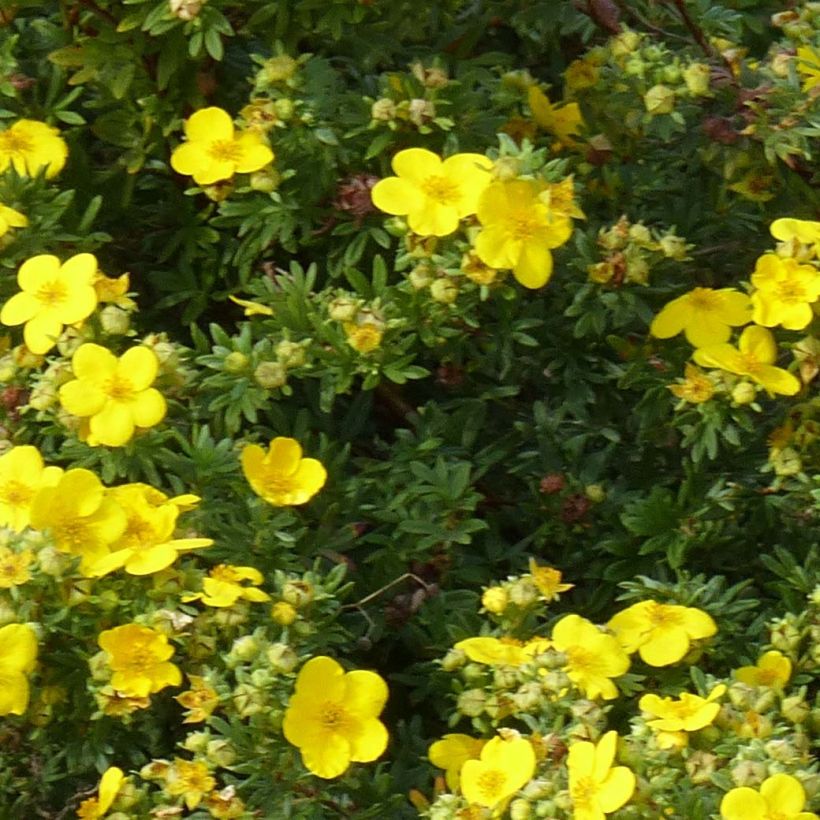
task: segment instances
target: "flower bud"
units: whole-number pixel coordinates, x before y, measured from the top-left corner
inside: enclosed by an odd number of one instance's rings
[[[441,661],[441,666],[444,671],[451,672],[458,670],[465,664],[467,657],[463,650],[450,649]]]
[[[281,181],[281,175],[276,171],[272,169],[265,169],[254,172],[250,175],[249,181],[250,187],[254,190],[265,193],[269,193],[275,191],[278,187]]]
[[[294,650],[286,644],[282,643],[274,643],[269,646],[266,655],[268,661],[275,672],[286,674],[292,672],[298,664],[298,658]]]
[[[285,367],[278,362],[261,362],[254,371],[254,379],[262,388],[270,390],[279,388],[283,386],[287,383],[287,373]]]
[[[293,77],[298,68],[298,64],[296,60],[287,55],[278,55],[265,61],[258,75],[260,81],[266,84],[285,82]]]
[[[205,0],[169,0],[169,9],[172,15],[183,21],[190,21],[198,16]]]
[[[756,389],[754,385],[749,382],[741,381],[732,389],[731,396],[733,402],[738,405],[744,405],[749,404],[755,400],[756,396]]]
[[[279,601],[272,606],[271,611],[271,616],[274,621],[281,626],[289,626],[295,621],[298,616],[296,609],[290,603],[283,601]]]
[[[594,503],[601,503],[607,498],[606,490],[599,484],[590,484],[585,487],[584,491],[587,498]]]
[[[506,590],[500,586],[495,586],[487,589],[483,593],[481,601],[484,609],[491,613],[498,615],[502,614],[509,602],[509,597]]]
[[[100,320],[103,331],[110,335],[126,335],[130,329],[130,318],[128,312],[115,305],[107,305],[100,313]]]
[[[786,719],[795,724],[802,724],[809,717],[811,710],[809,705],[801,695],[793,695],[783,699],[781,706],[781,713]]]
[[[682,261],[686,259],[686,243],[684,239],[673,234],[669,234],[660,238],[659,242],[660,248],[666,257],[678,261]]]
[[[671,113],[674,109],[675,105],[675,92],[670,88],[662,84],[659,84],[652,87],[644,96],[644,104],[647,112],[653,115],[658,115]]]
[[[438,278],[430,285],[430,293],[432,298],[436,301],[445,304],[451,304],[456,301],[458,294],[458,288],[456,284],[447,278]]]
[[[305,581],[290,581],[283,585],[281,596],[283,600],[298,609],[308,605],[313,601],[315,594],[314,586],[310,583]]]
[[[691,63],[683,72],[684,81],[689,92],[693,96],[705,96],[709,94],[710,78],[711,71],[709,65],[702,63]]]
[[[295,109],[294,103],[289,99],[281,98],[274,101],[273,108],[277,117],[285,123],[294,117]]]
[[[768,770],[765,763],[758,761],[744,760],[735,765],[731,770],[732,781],[739,787],[746,786],[754,787],[759,785],[768,775]]]
[[[394,120],[397,113],[397,109],[395,104],[390,98],[381,98],[373,102],[371,109],[371,118],[376,121],[388,122]]]
[[[416,290],[422,290],[428,287],[433,280],[432,269],[426,264],[420,264],[413,268],[408,275],[408,279],[412,287]]]
[[[196,731],[188,734],[182,744],[183,748],[195,754],[200,754],[204,752],[211,738],[209,732],[205,731]]]
[[[223,361],[223,367],[226,372],[235,374],[240,373],[245,370],[249,363],[249,357],[243,353],[238,351],[232,351],[226,355]]]
[[[772,647],[786,654],[790,654],[797,649],[801,641],[801,634],[797,627],[793,624],[793,617],[787,616],[778,620],[772,625],[771,634],[771,641]]]
[[[227,661],[229,666],[234,666],[239,662],[245,662],[253,660],[259,653],[261,648],[255,637],[251,635],[244,635],[234,640],[232,647],[228,655]]]
[[[530,804],[526,799],[516,799],[510,804],[509,813],[510,820],[529,820],[532,816],[532,812]]]
[[[344,322],[352,321],[356,316],[359,310],[361,303],[360,301],[344,297],[340,297],[333,300],[328,307],[328,315],[333,321]]]
[[[208,742],[205,752],[207,760],[217,767],[225,768],[229,767],[236,761],[237,753],[234,747],[227,740],[221,739],[216,739]]]
[[[484,713],[486,702],[486,697],[484,692],[479,689],[469,689],[464,691],[459,695],[457,703],[457,710],[462,714],[469,717],[477,717]]]
[[[539,599],[539,590],[531,578],[523,577],[509,585],[509,598],[511,603],[521,608],[526,608],[536,603]]]
[[[275,349],[276,356],[286,368],[292,368],[304,366],[306,360],[305,345],[287,340],[282,340],[277,345]]]

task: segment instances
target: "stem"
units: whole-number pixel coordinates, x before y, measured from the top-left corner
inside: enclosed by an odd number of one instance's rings
[[[697,43],[707,56],[711,58],[715,56],[714,50],[707,40],[703,31],[691,16],[685,4],[685,0],[671,0],[677,9],[685,25]]]

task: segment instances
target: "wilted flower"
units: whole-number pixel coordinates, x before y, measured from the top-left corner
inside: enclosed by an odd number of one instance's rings
[[[184,596],[182,600],[186,602],[200,600],[208,606],[219,607],[230,607],[240,600],[246,600],[256,602],[262,602],[271,599],[268,594],[256,588],[264,580],[262,575],[257,569],[250,567],[221,564],[209,570],[209,576],[203,580],[203,592]],[[250,581],[251,585],[244,585],[242,581]]]
[[[698,368],[688,362],[685,367],[685,379],[680,383],[668,385],[669,390],[677,397],[691,403],[702,403],[711,399],[715,391],[715,384],[709,377]]]
[[[216,780],[210,773],[207,765],[201,761],[192,761],[176,758],[168,771],[164,788],[167,794],[174,796],[182,796],[186,807],[192,812],[200,804],[205,796],[215,788]]]
[[[535,656],[544,652],[551,647],[548,639],[536,637],[525,643],[512,638],[497,638],[486,636],[463,639],[454,645],[454,649],[463,651],[470,660],[488,665],[519,666],[532,660]]]
[[[562,583],[562,575],[561,571],[551,567],[538,565],[534,558],[529,558],[529,570],[533,580],[543,600],[547,602],[551,602],[559,599],[560,593],[567,591],[573,588],[573,584]]]

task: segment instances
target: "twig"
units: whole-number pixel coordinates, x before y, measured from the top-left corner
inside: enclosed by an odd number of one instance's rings
[[[685,25],[697,43],[707,56],[711,58],[715,57],[715,51],[707,40],[703,31],[694,20],[691,16],[685,4],[685,0],[671,0],[677,9]]]

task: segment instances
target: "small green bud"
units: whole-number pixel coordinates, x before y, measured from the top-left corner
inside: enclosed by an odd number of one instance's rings
[[[257,171],[252,173],[249,180],[250,186],[253,190],[265,193],[269,193],[275,191],[278,187],[281,181],[281,175],[276,171],[271,169]]]
[[[235,374],[240,373],[246,369],[250,361],[248,356],[238,351],[232,351],[231,353],[227,354],[223,362],[223,367],[226,372]]]
[[[659,84],[652,87],[644,96],[644,102],[647,112],[653,115],[659,115],[671,113],[674,109],[675,105],[675,92],[667,86]]]
[[[458,294],[458,288],[451,280],[444,278],[438,278],[430,285],[430,294],[435,301],[445,304],[451,304],[456,301]]]
[[[279,388],[287,383],[287,375],[285,367],[278,362],[261,362],[254,371],[254,380],[262,387],[269,390]]]

